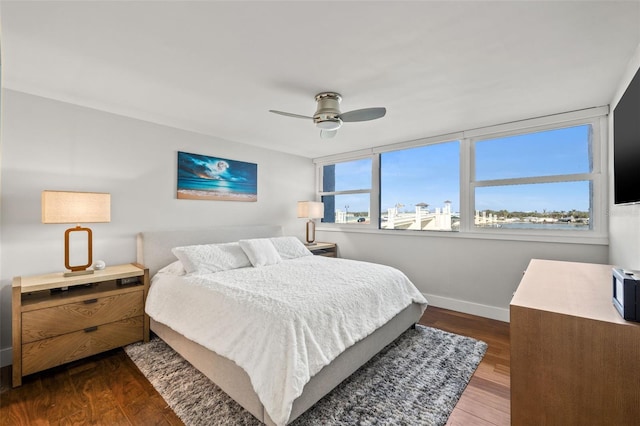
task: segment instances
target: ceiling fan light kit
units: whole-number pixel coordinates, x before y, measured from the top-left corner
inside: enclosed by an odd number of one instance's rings
[[[317,127],[323,130],[335,130],[339,129],[342,125],[342,121],[338,118],[327,118],[319,120],[316,120],[314,117],[314,121]]]
[[[315,96],[317,107],[316,111],[312,117],[273,110],[269,112],[291,117],[306,119],[312,119],[317,128],[321,129],[320,134],[321,138],[331,138],[335,135],[344,122],[368,121],[383,117],[386,113],[386,109],[382,107],[369,108],[351,111],[344,113],[340,113],[340,103],[343,97],[339,94],[334,92],[322,92]]]
[[[324,92],[316,95],[315,98],[318,106],[313,118],[315,125],[322,130],[338,130],[342,125],[342,120],[338,117],[340,113],[339,105],[342,99],[340,94],[329,92]]]

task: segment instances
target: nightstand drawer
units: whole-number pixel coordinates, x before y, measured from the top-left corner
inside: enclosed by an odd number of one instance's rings
[[[81,302],[71,303],[22,313],[22,340],[23,344],[57,336],[124,319],[143,315],[143,292],[141,286],[140,291],[105,297],[89,298]]]
[[[317,256],[332,257],[337,257],[335,251],[319,250],[315,251],[312,253]]]
[[[143,340],[143,315],[95,327],[89,327],[85,330],[75,332],[22,345],[22,376],[27,375],[105,351]]]

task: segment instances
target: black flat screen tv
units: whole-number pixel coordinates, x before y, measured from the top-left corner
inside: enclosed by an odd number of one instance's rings
[[[640,203],[640,71],[639,69],[614,110],[614,129],[613,154],[614,200],[615,204]]]

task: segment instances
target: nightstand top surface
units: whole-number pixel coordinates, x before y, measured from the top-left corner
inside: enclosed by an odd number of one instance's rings
[[[309,250],[313,250],[331,248],[335,246],[335,243],[323,242],[314,242],[316,243],[309,244],[305,244],[305,245]]]
[[[102,270],[95,270],[93,274],[81,275],[67,277],[63,277],[64,271],[40,275],[27,276],[14,278],[13,286],[20,286],[21,293],[25,293],[64,287],[87,284],[98,282],[130,277],[140,276],[144,275],[144,269],[134,264],[125,264],[119,265],[109,266]]]

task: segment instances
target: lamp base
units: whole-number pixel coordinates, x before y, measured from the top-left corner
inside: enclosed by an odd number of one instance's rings
[[[70,270],[69,275],[63,275],[66,276],[80,275],[87,274],[92,274],[94,270],[87,270],[92,264],[92,230],[89,228],[84,228],[78,225],[76,227],[67,229],[65,232],[65,267]],[[86,232],[87,236],[87,244],[88,250],[87,259],[87,263],[83,265],[70,265],[70,252],[69,248],[70,242],[70,234],[73,232]]]
[[[315,239],[315,225],[314,221],[311,219],[307,222],[306,227],[306,237],[307,245],[310,245],[314,243]]]
[[[93,274],[94,272],[94,270],[81,270],[79,271],[71,271],[63,273],[64,278],[65,277],[68,277],[82,275],[86,275]]]

